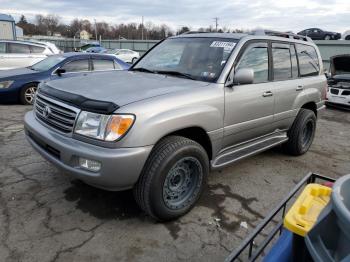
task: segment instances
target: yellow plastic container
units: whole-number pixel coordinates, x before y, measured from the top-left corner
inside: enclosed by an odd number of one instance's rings
[[[330,187],[323,186],[318,184],[308,184],[304,189],[286,215],[284,219],[284,227],[294,233],[304,237],[313,226],[317,220],[320,213],[323,209],[329,202],[332,190]]]

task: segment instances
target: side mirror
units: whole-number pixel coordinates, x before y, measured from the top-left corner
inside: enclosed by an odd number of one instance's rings
[[[61,75],[63,74],[67,71],[65,69],[59,68],[58,68],[55,73],[59,76],[63,76]]]
[[[252,84],[254,81],[254,70],[250,68],[242,68],[235,72],[235,73],[233,77],[233,84],[241,85],[244,84]]]

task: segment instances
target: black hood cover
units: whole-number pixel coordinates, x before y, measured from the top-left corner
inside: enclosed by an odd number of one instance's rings
[[[45,84],[41,84],[39,90],[38,89],[39,94],[43,94],[47,96],[80,108],[82,110],[96,113],[107,114],[112,114],[115,110],[120,107],[112,102],[109,102],[97,100],[90,99],[83,96],[56,89],[49,86]]]

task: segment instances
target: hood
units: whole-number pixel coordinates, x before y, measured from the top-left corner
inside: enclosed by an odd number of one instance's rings
[[[349,78],[350,72],[350,55],[338,55],[330,58],[330,64],[331,74],[334,78],[336,76],[340,77],[342,75],[347,75],[347,78]]]
[[[36,71],[35,71],[28,68],[19,68],[17,69],[13,69],[0,71],[0,79],[8,79],[15,80],[24,76],[35,74],[40,72]]]
[[[46,85],[57,90],[81,96],[87,99],[111,102],[120,107],[121,106],[138,101],[166,94],[197,88],[209,85],[209,83],[170,76],[147,73],[126,71],[118,71],[114,72],[107,72],[96,74],[89,74],[72,78],[55,80],[46,83]]]

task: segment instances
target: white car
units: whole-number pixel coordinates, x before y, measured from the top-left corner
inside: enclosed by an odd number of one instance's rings
[[[47,56],[62,53],[55,45],[51,43],[23,41],[9,40],[0,40],[0,70],[12,69],[26,67],[30,66],[46,58]]]
[[[326,104],[332,106],[340,107],[350,109],[350,55],[338,55],[330,58],[330,69],[331,73],[328,79],[328,84],[329,86],[327,94]]]
[[[118,58],[125,62],[130,63],[135,63],[138,58],[139,60],[140,54],[137,52],[132,50],[126,49],[116,49],[112,50],[107,51],[107,53],[112,54],[113,54]]]
[[[345,40],[350,40],[350,30],[349,30],[345,32],[344,32],[342,36],[342,39]]]

